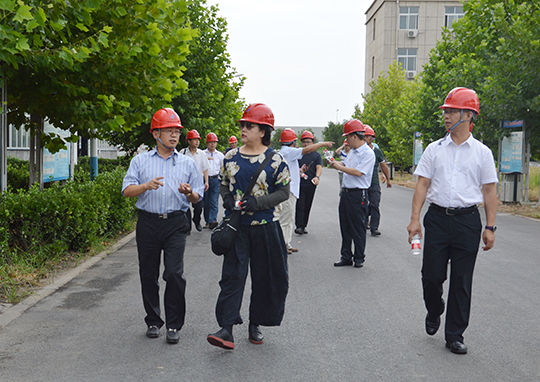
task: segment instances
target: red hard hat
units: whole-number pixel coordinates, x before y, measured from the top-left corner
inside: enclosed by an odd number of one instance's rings
[[[206,142],[218,142],[218,138],[216,134],[214,133],[208,133],[206,137]]]
[[[231,136],[229,139],[229,143],[233,143],[238,142],[237,138],[235,136]]]
[[[301,140],[308,139],[316,140],[313,134],[309,131],[307,130],[303,132],[301,136]]]
[[[363,134],[371,136],[376,137],[374,130],[368,125],[364,125],[365,131],[365,133]]]
[[[357,132],[364,132],[365,128],[361,121],[360,121],[356,119],[352,119],[345,123],[344,128],[344,134],[341,136],[346,136],[352,133]]]
[[[183,128],[179,117],[177,113],[173,109],[167,108],[162,108],[156,112],[153,116],[151,123],[151,127],[150,132],[151,132],[155,129],[160,129],[164,128],[173,127]]]
[[[198,132],[197,130],[190,130],[187,134],[186,140],[194,139],[201,139],[201,137]]]
[[[292,142],[296,140],[297,140],[297,136],[293,129],[289,128],[286,128],[281,132],[280,141],[281,142],[285,143]]]
[[[269,126],[274,130],[274,116],[271,109],[267,105],[260,103],[255,103],[248,106],[239,122],[245,121]]]
[[[443,109],[448,108],[463,109],[475,111],[479,115],[479,105],[480,107],[478,96],[474,90],[462,87],[458,87],[451,90],[446,97],[445,102],[440,108]]]

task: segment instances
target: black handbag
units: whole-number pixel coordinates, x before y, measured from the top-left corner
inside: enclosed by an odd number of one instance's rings
[[[240,225],[241,210],[234,210],[231,214],[225,216],[212,232],[211,237],[211,244],[212,252],[217,255],[223,255],[233,246],[238,233]],[[249,195],[251,192],[261,171],[265,168],[272,158],[275,151],[271,150],[253,175],[244,195]]]

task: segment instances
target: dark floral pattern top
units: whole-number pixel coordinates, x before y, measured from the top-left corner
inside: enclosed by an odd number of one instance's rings
[[[247,188],[253,175],[259,166],[266,159],[266,154],[270,148],[266,152],[259,155],[245,155],[240,153],[238,147],[226,152],[223,162],[220,174],[222,181],[222,185],[228,186],[236,202],[244,199],[244,192]],[[252,190],[251,195],[255,197],[270,194],[282,187],[286,186],[290,181],[290,175],[288,165],[282,156],[278,153],[274,151],[272,159],[266,167],[261,172]],[[252,213],[243,213],[240,222],[243,225],[259,225],[278,220],[281,213],[281,204],[266,210],[257,210]]]

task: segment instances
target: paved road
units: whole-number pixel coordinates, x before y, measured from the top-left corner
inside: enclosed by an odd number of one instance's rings
[[[293,237],[301,251],[289,257],[290,287],[284,322],[280,328],[263,328],[265,344],[257,346],[248,342],[246,324],[235,328],[236,350],[227,351],[208,345],[205,335],[217,329],[214,313],[222,260],[209,251],[209,231],[193,232],[189,239],[186,260],[188,314],[178,346],[166,344],[164,336],[152,340],[145,337],[144,315],[139,290],[135,240],[129,240],[126,245],[70,281],[54,293],[40,301],[0,330],[0,381],[521,381],[540,381],[540,321],[538,315],[540,303],[540,222],[509,215],[499,215],[496,247],[479,255],[475,276],[471,325],[464,335],[470,353],[462,357],[445,350],[442,330],[431,338],[424,333],[425,312],[421,292],[420,274],[421,258],[410,254],[406,230],[410,212],[412,190],[400,187],[383,190],[381,237],[368,237],[366,263],[363,269],[334,268],[332,263],[339,259],[340,237],[337,212],[338,176],[333,170],[325,169],[317,192],[308,235]],[[245,294],[243,311],[246,320],[249,293]]]

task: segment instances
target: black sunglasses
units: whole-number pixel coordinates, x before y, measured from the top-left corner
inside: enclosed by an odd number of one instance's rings
[[[241,121],[240,123],[240,127],[241,129],[245,127],[249,130],[250,130],[254,127],[258,125],[256,124],[251,122]]]

